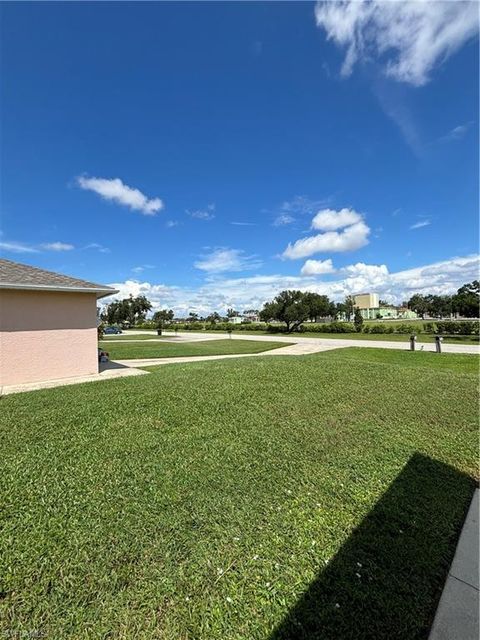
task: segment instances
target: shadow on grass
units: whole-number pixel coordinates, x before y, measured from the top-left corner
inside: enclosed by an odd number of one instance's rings
[[[320,574],[272,634],[270,640],[343,640],[356,639],[382,640],[427,638],[460,532],[474,489],[474,480],[447,465],[419,454],[415,454],[368,515],[353,532],[337,554]]]

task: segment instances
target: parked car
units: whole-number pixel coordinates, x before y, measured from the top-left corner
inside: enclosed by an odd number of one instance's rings
[[[104,335],[117,334],[122,334],[122,330],[116,327],[112,326],[107,326],[109,327],[105,327],[104,332],[103,330]]]
[[[109,353],[106,351],[100,348],[98,348],[98,359],[100,363],[105,363],[109,361]]]

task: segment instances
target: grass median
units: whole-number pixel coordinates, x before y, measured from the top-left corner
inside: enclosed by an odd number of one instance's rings
[[[283,343],[268,341],[238,340],[233,340],[228,339],[198,341],[190,343],[182,342],[177,343],[171,342],[154,342],[146,340],[139,342],[117,342],[101,341],[98,346],[108,351],[111,360],[179,357],[238,354],[258,353],[286,346],[291,343]]]

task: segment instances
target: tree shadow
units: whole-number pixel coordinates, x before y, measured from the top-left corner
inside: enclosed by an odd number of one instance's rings
[[[326,567],[321,572],[271,635],[269,640],[343,640],[356,639],[383,640],[427,638],[460,532],[474,489],[474,479],[445,464],[420,454],[414,454],[388,489]]]

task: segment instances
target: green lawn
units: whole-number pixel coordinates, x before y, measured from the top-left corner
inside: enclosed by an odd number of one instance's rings
[[[38,632],[51,639],[266,640],[426,639],[477,475],[477,357],[344,348],[305,357],[251,358],[173,365],[139,376],[2,397],[0,414],[2,515],[0,533],[1,571],[0,634]]]
[[[140,342],[121,342],[113,343],[105,341],[100,341],[99,346],[107,350],[112,360],[149,358],[177,357],[254,353],[258,353],[286,346],[291,343],[283,343],[263,341],[243,340],[232,340],[228,338],[226,339],[200,341],[191,343],[157,342],[144,341]]]

